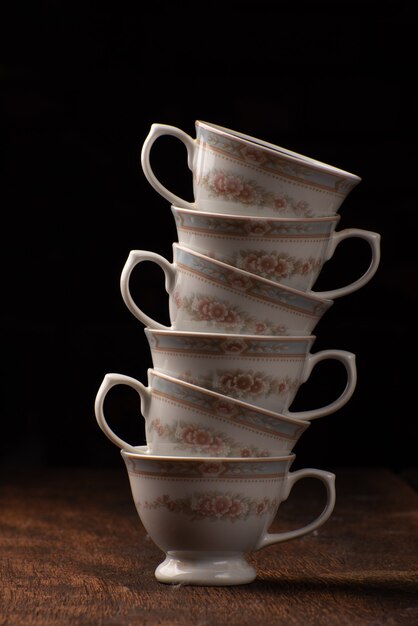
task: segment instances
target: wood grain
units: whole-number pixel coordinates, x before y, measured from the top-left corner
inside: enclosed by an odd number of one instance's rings
[[[248,557],[258,573],[256,581],[248,585],[224,588],[162,585],[154,579],[154,570],[164,556],[146,535],[134,508],[125,469],[102,469],[54,469],[1,477],[0,486],[0,626],[65,626],[69,625],[144,626],[243,626],[250,625],[323,626],[343,625],[392,626],[418,624],[418,495],[409,485],[385,469],[337,469],[337,504],[331,519],[316,532],[303,538],[267,548]],[[273,525],[274,530],[296,527],[310,520],[323,506],[323,495],[320,485],[308,479],[297,484]]]

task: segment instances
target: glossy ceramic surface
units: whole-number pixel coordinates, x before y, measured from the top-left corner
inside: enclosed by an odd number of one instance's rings
[[[351,397],[355,389],[357,379],[354,353],[338,350],[325,350],[312,354],[310,351],[315,337],[290,337],[258,336],[209,333],[196,333],[184,331],[157,330],[146,328],[145,333],[150,346],[153,365],[156,370],[174,377],[265,409],[304,419],[314,419],[334,412],[343,406]],[[288,411],[301,385],[308,380],[313,367],[320,362],[329,359],[336,359],[344,365],[347,373],[347,383],[344,391],[334,402],[321,408],[295,413]]]
[[[333,305],[333,300],[321,298],[287,287],[216,260],[174,243],[173,248],[173,264],[157,253],[141,250],[131,251],[123,269],[121,277],[121,291],[124,301],[131,313],[146,325],[152,328],[167,329],[164,325],[148,316],[135,302],[130,293],[129,284],[131,273],[138,264],[144,261],[154,262],[162,268],[166,279],[165,286],[169,296],[169,311],[172,329],[245,334],[270,335],[309,335],[324,314]]]
[[[118,385],[126,385],[132,388],[139,394],[141,401],[141,412],[145,419],[146,442],[151,453],[178,456],[266,457],[290,452],[301,435],[309,425],[308,421],[286,416],[259,408],[165,375],[150,369],[148,373],[148,388],[132,377],[114,373],[106,375],[96,397],[95,411],[98,424],[113,443],[123,449],[135,452],[136,447],[120,438],[110,427],[104,413],[104,404],[109,390]]]
[[[248,583],[255,579],[256,571],[246,560],[246,554],[271,545],[306,535],[322,525],[332,513],[335,503],[335,475],[314,468],[289,472],[294,455],[260,459],[166,457],[151,455],[143,448],[134,453],[121,451],[128,473],[133,498],[139,517],[152,540],[165,554],[165,558],[155,571],[156,579],[163,583],[201,585],[232,585]],[[280,533],[267,533],[282,501],[286,500],[294,484],[305,476],[319,479],[326,487],[326,506],[316,519],[299,529]]]
[[[380,235],[371,231],[351,228],[335,232],[340,217],[306,218],[267,218],[219,214],[179,208],[171,206],[176,225],[179,243],[193,250],[262,277],[306,292],[310,292],[325,262],[329,260],[340,242],[352,238],[360,238],[367,241],[371,250],[371,261],[369,267],[360,278],[347,285],[328,291],[314,292],[317,296],[334,299],[356,291],[369,282],[377,270],[380,260]],[[356,264],[356,259],[349,258],[350,265]]]
[[[334,215],[348,194],[360,181],[360,177],[332,166],[232,130],[202,121],[196,121],[196,139],[191,137],[179,128],[163,124],[153,124],[142,148],[141,157],[143,172],[152,186],[173,205],[196,210],[245,215],[312,217]],[[181,140],[186,147],[188,155],[188,165],[193,174],[194,203],[190,203],[172,193],[159,182],[150,166],[150,154],[152,146],[157,138],[164,135],[171,135]]]

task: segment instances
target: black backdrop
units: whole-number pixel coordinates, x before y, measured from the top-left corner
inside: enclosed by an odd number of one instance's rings
[[[154,250],[170,259],[176,234],[168,203],[150,187],[139,165],[140,148],[153,122],[172,124],[194,136],[194,119],[210,121],[288,148],[361,175],[362,181],[343,203],[339,228],[354,227],[378,231],[382,236],[382,262],[374,279],[360,291],[337,300],[317,326],[314,349],[341,348],[357,354],[358,384],[351,402],[335,414],[313,422],[296,447],[299,466],[374,465],[402,469],[416,464],[417,412],[415,407],[417,334],[416,100],[415,32],[411,2],[271,2],[259,1],[202,4],[189,2],[119,3],[15,2],[2,21],[1,193],[2,197],[1,419],[0,466],[4,468],[68,465],[115,466],[121,463],[118,451],[99,430],[93,412],[94,398],[105,372],[120,372],[145,381],[151,358],[141,324],[127,311],[119,292],[120,273],[131,248]],[[161,139],[152,152],[154,168],[169,187],[191,200],[191,181],[182,144],[173,139]],[[360,274],[369,256],[361,241],[342,244],[321,274],[316,287],[333,287]],[[308,408],[332,400],[345,383],[338,363],[319,365],[300,393],[292,408]],[[137,396],[126,388],[113,391],[109,409],[113,425],[136,444],[144,441]],[[149,312],[165,323],[169,320],[161,272],[147,264],[138,280],[138,296]]]

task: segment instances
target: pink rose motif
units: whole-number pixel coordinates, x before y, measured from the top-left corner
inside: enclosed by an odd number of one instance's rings
[[[252,186],[247,183],[245,183],[238,197],[243,203],[249,204],[256,201],[256,192]]]
[[[219,382],[222,388],[226,391],[233,391],[235,384],[235,378],[233,374],[226,372],[220,377]]]
[[[241,451],[240,456],[244,458],[250,457],[251,455],[251,450],[248,448],[243,448]]]
[[[207,299],[198,299],[194,304],[194,308],[195,308],[199,316],[203,319],[209,319],[210,317],[210,307],[211,305],[209,300]]]
[[[249,289],[252,285],[252,280],[245,276],[242,276],[231,273],[227,278],[228,279],[228,283],[233,287],[237,289],[242,289],[240,290]]]
[[[289,389],[289,386],[287,381],[282,381],[277,385],[277,389],[280,396],[281,395],[287,393]]]
[[[270,228],[268,224],[264,222],[259,222],[253,221],[251,222],[246,222],[245,225],[245,229],[249,234],[258,235],[262,235],[266,233],[269,229]]]
[[[284,208],[286,207],[287,203],[286,199],[283,197],[276,197],[274,201],[274,206],[279,209]]]
[[[249,272],[256,273],[257,271],[258,261],[258,257],[256,253],[251,253],[244,257],[242,264],[242,268]]]
[[[205,517],[213,514],[213,505],[212,498],[208,496],[199,498],[197,502],[192,502],[192,508]]]
[[[292,264],[290,263],[288,259],[282,257],[277,259],[276,271],[275,272],[277,276],[284,277],[289,276],[293,268]]]
[[[195,440],[196,430],[193,426],[189,426],[182,429],[181,434],[181,438],[183,442],[190,445],[195,443]]]
[[[258,262],[258,268],[261,273],[268,274],[274,274],[276,267],[276,259],[274,255],[262,255]]]
[[[287,327],[284,325],[277,325],[274,329],[274,333],[272,334],[281,335],[286,335],[288,331]]]
[[[222,348],[225,353],[234,353],[239,354],[246,350],[247,346],[245,341],[237,339],[225,340],[221,345]]]
[[[309,204],[305,201],[300,201],[296,204],[296,208],[303,211],[307,209],[308,205]]]
[[[169,511],[173,512],[175,509],[175,501],[171,500],[167,502],[167,507]]]
[[[227,514],[230,508],[231,504],[231,500],[228,496],[219,495],[214,498],[213,509],[217,517],[221,517]]]
[[[210,447],[211,452],[215,453],[219,452],[223,449],[224,445],[222,440],[219,436],[214,436],[211,441],[210,444],[209,449]]]
[[[224,464],[220,463],[218,463],[204,462],[199,465],[199,469],[202,475],[212,475],[216,476],[222,474],[225,470]]]
[[[235,377],[234,378],[234,387],[238,390],[242,392],[246,392],[251,391],[252,386],[254,381],[253,377],[249,374],[240,374]]]
[[[305,275],[311,272],[313,268],[313,264],[310,260],[306,260],[298,265],[298,273],[302,275]]]
[[[218,173],[213,176],[211,183],[212,181],[212,186],[213,186],[217,193],[221,194],[225,193],[225,175],[222,173]]]
[[[266,324],[262,322],[257,322],[255,325],[255,333],[258,334],[264,334],[266,333],[268,329]]]
[[[212,320],[218,321],[222,321],[225,317],[227,315],[228,311],[225,305],[219,302],[214,302],[209,304],[208,309],[208,318]]]
[[[258,503],[256,507],[256,511],[257,515],[261,515],[265,513],[267,511],[268,507],[268,502],[265,498],[264,500]]]
[[[212,437],[211,436],[207,431],[199,430],[197,430],[195,436],[195,443],[201,446],[208,446],[211,442]]]
[[[243,146],[240,150],[242,155],[245,160],[259,164],[263,164],[267,160],[265,156],[262,151],[258,150],[255,148],[248,146]]]
[[[228,175],[224,182],[224,187],[225,193],[229,194],[233,196],[239,196],[243,189],[243,184],[241,180],[237,177],[232,175]]]
[[[241,319],[239,315],[234,311],[230,309],[229,309],[223,321],[224,323],[229,325],[232,326],[236,326],[240,324],[241,323]]]
[[[226,401],[216,401],[213,405],[214,412],[220,415],[230,416],[234,414],[236,410],[232,404]]]
[[[241,502],[237,498],[233,498],[230,505],[228,513],[230,518],[237,518],[241,516],[244,512],[246,512],[245,508]]]
[[[267,392],[268,390],[268,386],[264,380],[259,376],[255,376],[257,377],[254,377],[253,382],[250,389],[250,393],[253,395],[260,395]]]

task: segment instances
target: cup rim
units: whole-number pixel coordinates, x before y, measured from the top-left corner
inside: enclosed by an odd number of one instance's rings
[[[147,368],[147,378],[151,393],[152,393],[152,386],[150,383],[150,377],[153,375],[184,387],[189,388],[203,395],[207,395],[222,401],[227,401],[244,409],[253,412],[268,416],[277,420],[308,427],[311,423],[310,421],[272,411],[226,395],[189,382],[159,371],[153,367]]]
[[[147,334],[147,330],[151,334],[160,334],[170,336],[177,336],[208,337],[215,339],[241,339],[273,341],[278,343],[287,341],[294,342],[312,341],[316,339],[317,335],[258,335],[222,332],[196,331],[190,330],[168,329],[159,329],[146,326],[143,331]]]
[[[274,290],[280,290],[291,293],[300,298],[322,304],[322,305],[327,304],[330,306],[333,304],[333,300],[329,298],[324,298],[317,296],[314,292],[308,293],[296,289],[278,282],[275,282],[255,274],[205,255],[194,250],[177,242],[173,242],[173,250],[178,249],[183,250],[192,255],[201,258],[207,262],[212,263],[239,275],[242,275],[247,278],[261,283]]]
[[[190,209],[171,204],[171,209],[176,212],[180,212],[192,215],[214,218],[218,218],[224,220],[237,220],[250,221],[254,220],[258,222],[271,222],[278,223],[287,222],[291,224],[296,224],[305,222],[311,224],[316,222],[321,223],[334,222],[338,223],[341,219],[341,214],[336,214],[329,216],[307,217],[290,217],[262,216],[238,214],[228,214]]]
[[[239,141],[245,144],[253,146],[256,145],[272,154],[276,156],[280,156],[300,165],[302,163],[309,168],[318,171],[322,171],[332,175],[341,176],[359,183],[362,179],[357,175],[348,171],[307,156],[301,154],[275,145],[265,141],[225,127],[198,119],[195,121],[195,125],[205,127],[218,133],[225,136],[232,136]]]
[[[268,463],[282,461],[294,461],[296,453],[289,453],[285,455],[278,455],[266,457],[202,457],[163,455],[153,454],[148,451],[148,445],[137,446],[138,452],[134,453],[121,448],[120,452],[123,457],[138,459],[147,459],[160,462],[164,461],[172,463],[174,462],[201,463],[215,463],[219,464],[232,463]],[[217,477],[222,479],[222,475]]]

